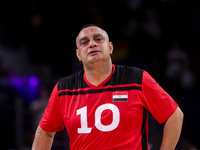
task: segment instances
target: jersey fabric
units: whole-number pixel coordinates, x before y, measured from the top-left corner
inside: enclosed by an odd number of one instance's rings
[[[113,69],[112,72],[108,78],[97,86],[92,85],[85,77],[84,71],[81,71],[70,76],[60,79],[54,88],[51,95],[47,106],[40,123],[40,127],[45,130],[51,132],[57,132],[66,128],[70,139],[70,149],[73,150],[138,150],[148,150],[148,110],[159,123],[164,123],[174,112],[178,106],[178,105],[159,85],[146,71],[138,68],[113,65]]]

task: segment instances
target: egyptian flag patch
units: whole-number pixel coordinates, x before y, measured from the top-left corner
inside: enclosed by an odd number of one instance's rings
[[[128,92],[120,91],[116,92],[113,92],[113,102],[121,102],[128,101]]]

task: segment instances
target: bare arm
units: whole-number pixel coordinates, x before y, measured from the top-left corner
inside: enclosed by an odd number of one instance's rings
[[[36,131],[35,136],[32,147],[32,150],[50,150],[52,145],[55,133],[56,132],[48,132],[44,130],[39,126],[38,127]]]
[[[178,107],[174,113],[170,117],[166,122],[164,126],[163,133],[163,137],[161,146],[160,150],[174,150],[177,144],[181,133],[183,121],[183,113],[179,107]]]

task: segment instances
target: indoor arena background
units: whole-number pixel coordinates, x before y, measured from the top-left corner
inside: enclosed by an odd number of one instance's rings
[[[200,100],[199,96],[200,90],[200,0],[194,0],[100,0],[22,0],[2,0],[0,3],[0,127],[1,131],[0,140],[0,150],[29,150],[31,147],[36,127],[40,119],[48,100],[50,94],[53,87],[59,78],[69,75],[83,68],[75,54],[75,39],[80,29],[83,25],[92,23],[100,26],[106,30],[110,36],[110,40],[114,43],[113,63],[123,65],[133,66],[142,68],[148,71],[156,80],[174,99],[177,102],[184,113],[184,121],[182,133],[177,148],[179,150],[195,150],[200,149],[199,137],[200,133],[199,108]],[[158,150],[161,141],[162,133],[162,125],[159,125],[149,114],[149,144],[151,150]],[[68,138],[65,130],[56,134],[52,149],[57,150],[68,149]]]

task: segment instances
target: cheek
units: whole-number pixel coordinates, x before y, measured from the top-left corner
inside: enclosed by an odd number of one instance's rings
[[[108,46],[110,45],[106,46],[107,52],[110,54],[112,54],[112,48],[110,47]]]
[[[87,49],[82,49],[81,54],[82,57],[85,57],[87,54]]]
[[[79,51],[79,57],[82,58],[86,56],[87,54],[87,48],[81,48]]]

